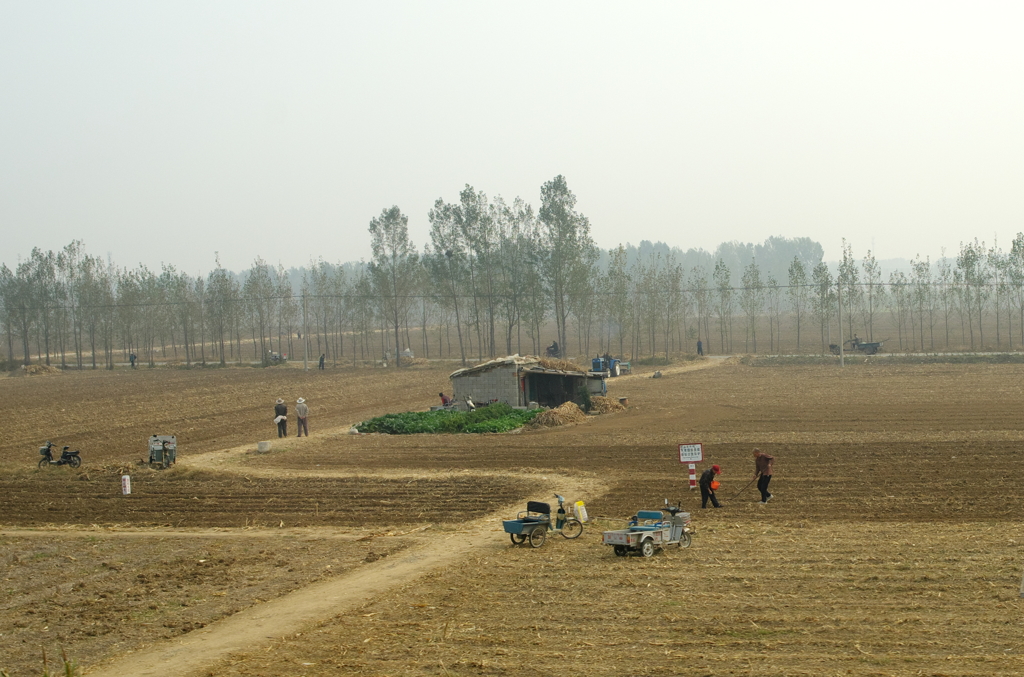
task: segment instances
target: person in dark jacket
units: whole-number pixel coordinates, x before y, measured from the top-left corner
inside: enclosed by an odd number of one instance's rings
[[[721,473],[720,465],[714,465],[703,472],[699,480],[699,484],[702,500],[702,509],[706,509],[709,498],[714,508],[718,508],[722,506],[716,497],[715,490],[712,486],[713,482],[717,483],[715,477]]]
[[[774,496],[768,490],[768,486],[772,478],[774,457],[763,452],[756,447],[753,451],[753,455],[755,459],[755,471],[754,478],[758,479],[757,487],[761,494],[761,503],[765,504]]]
[[[284,400],[279,398],[276,402],[275,409],[275,421],[277,424],[279,437],[287,437],[287,407],[284,402]]]

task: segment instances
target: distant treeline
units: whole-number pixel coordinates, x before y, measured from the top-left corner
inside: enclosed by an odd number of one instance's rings
[[[218,266],[206,276],[190,276],[166,264],[159,270],[122,268],[87,254],[78,240],[58,252],[35,250],[13,270],[0,266],[0,320],[9,365],[39,361],[80,368],[112,367],[133,352],[143,364],[172,358],[186,364],[269,363],[274,353],[298,355],[308,340],[310,354],[333,362],[390,359],[395,364],[406,347],[425,357],[455,357],[465,362],[514,353],[540,354],[553,337],[570,354],[614,353],[629,358],[691,350],[699,337],[709,353],[827,352],[842,319],[844,335],[874,339],[883,331],[900,350],[1013,349],[1024,343],[1024,233],[1018,234],[1008,253],[975,240],[962,246],[955,259],[913,259],[907,271],[892,271],[886,280],[870,250],[859,260],[844,239],[842,260],[835,271],[822,261],[823,247],[808,238],[771,237],[761,245],[725,243],[713,253],[649,243],[599,250],[563,176],[543,184],[538,210],[518,198],[510,204],[466,186],[455,204],[438,200],[429,212],[430,240],[420,252],[409,239],[406,216],[396,207],[387,208],[369,223],[373,259],[367,264],[314,261],[306,268],[287,271],[257,258],[248,270],[236,274]]]

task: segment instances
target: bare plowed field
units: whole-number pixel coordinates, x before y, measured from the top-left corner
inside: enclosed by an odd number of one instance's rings
[[[1017,365],[884,365],[756,367],[715,360],[609,381],[610,396],[629,398],[629,409],[572,426],[502,435],[388,436],[344,434],[350,424],[382,412],[427,408],[444,388],[449,369],[349,370],[316,374],[293,369],[143,370],[0,379],[0,392],[13,409],[0,440],[0,524],[4,558],[0,666],[14,675],[39,674],[42,646],[54,657],[62,645],[79,663],[125,676],[150,653],[200,629],[212,638],[225,619],[313,584],[379,570],[379,592],[290,630],[204,658],[198,644],[187,669],[161,663],[163,674],[268,675],[1024,675],[1024,604],[1019,596],[1024,563],[1024,470],[1024,367]],[[697,531],[692,548],[662,551],[650,559],[615,557],[599,536],[636,510],[661,505],[666,497],[690,510]],[[552,537],[540,550],[511,546],[499,523],[529,498],[547,498],[556,491],[584,500],[597,519],[577,542]],[[702,511],[676,455],[676,444],[704,442],[706,462],[722,465],[722,509]],[[247,453],[273,434],[272,404],[279,397],[310,399],[312,438],[276,440],[269,454]],[[444,530],[446,556],[396,587],[385,584],[393,553],[431,543]],[[166,472],[135,466],[153,432],[179,434],[179,464]],[[84,467],[34,470],[36,448],[45,438],[83,448]],[[750,481],[753,446],[777,457],[770,504],[760,505]],[[132,473],[133,496],[120,496],[119,476]],[[460,543],[460,524],[477,524]]]
[[[31,459],[46,439],[81,450],[84,463],[136,461],[147,455],[146,439],[152,434],[175,434],[186,454],[217,450],[277,437],[273,404],[281,397],[293,413],[296,398],[303,397],[310,407],[310,432],[349,424],[391,411],[402,411],[435,402],[437,391],[451,388],[447,376],[457,365],[433,362],[429,367],[404,370],[363,369],[311,370],[307,372],[297,367],[202,369],[147,368],[72,372],[55,375],[3,378],[1,389],[12,409],[3,423],[4,436],[0,439],[0,463],[21,464]],[[295,434],[293,414],[291,434]]]
[[[133,476],[131,496],[121,495],[121,472],[99,469],[76,475],[49,470],[17,473],[0,481],[0,511],[6,525],[28,526],[112,524],[142,527],[364,526],[368,521],[380,526],[452,522],[475,518],[518,499],[530,485],[494,475],[487,477],[457,475],[441,478],[385,478],[373,476],[284,478],[192,471],[179,467],[165,471],[127,469]]]

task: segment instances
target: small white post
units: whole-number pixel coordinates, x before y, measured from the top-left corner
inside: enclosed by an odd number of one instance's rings
[[[127,495],[131,494],[131,480],[129,475],[122,475],[121,480],[122,495]]]

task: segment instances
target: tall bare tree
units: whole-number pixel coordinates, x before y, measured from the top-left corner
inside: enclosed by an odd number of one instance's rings
[[[541,206],[538,213],[542,228],[543,248],[541,252],[543,273],[551,298],[560,346],[567,346],[567,320],[571,310],[569,305],[574,283],[587,274],[580,272],[592,266],[595,250],[588,219],[575,210],[576,197],[569,189],[565,178],[560,175],[544,184],[541,189]]]
[[[411,295],[415,288],[418,254],[408,235],[408,217],[402,214],[397,205],[383,210],[380,216],[371,220],[369,227],[373,257],[370,269],[374,291],[380,303],[383,315],[394,331],[394,346],[396,366],[401,367],[401,350],[400,331],[411,303]]]

